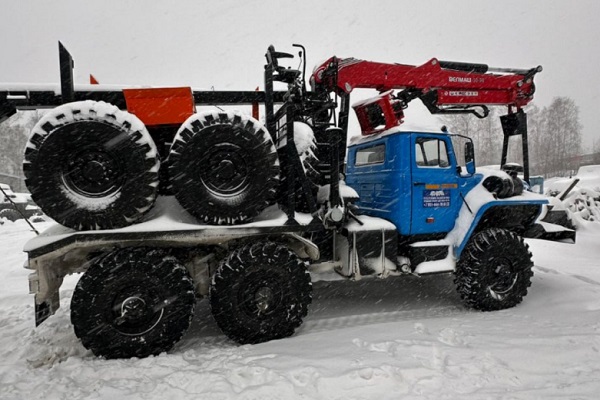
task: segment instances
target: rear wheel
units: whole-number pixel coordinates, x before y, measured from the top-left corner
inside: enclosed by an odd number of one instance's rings
[[[133,250],[129,249],[115,251],[105,256],[89,268],[79,281],[73,294],[71,305],[71,318],[76,336],[80,338],[84,346],[92,351],[95,355],[110,358],[145,357],[167,351],[181,338],[190,324],[195,304],[194,285],[186,269],[175,258],[155,249],[141,248]]]
[[[23,167],[27,186],[35,202],[49,217],[68,227],[79,230],[107,229],[127,226],[139,220],[152,206],[156,197],[158,182],[159,161],[155,146],[142,122],[135,116],[103,102],[83,101],[63,105],[46,114],[33,129],[26,149]]]
[[[210,302],[213,315],[218,325],[227,336],[238,343],[258,343],[289,336],[301,325],[312,299],[312,283],[304,262],[294,253],[285,247],[271,242],[248,244],[232,252],[220,265],[214,277],[210,292]]]
[[[275,147],[269,134],[260,122],[238,113],[222,113],[193,114],[182,126],[176,136],[169,153],[169,174],[175,196],[184,209],[201,221],[210,224],[224,224],[231,225],[251,220],[275,199],[279,181],[279,162]]]
[[[459,293],[467,305],[476,309],[486,311],[505,309],[519,304],[527,293],[527,289],[531,284],[531,277],[533,276],[531,254],[526,243],[513,232],[504,229],[492,228],[481,232],[475,235],[464,250],[457,264],[455,275],[455,281]]]

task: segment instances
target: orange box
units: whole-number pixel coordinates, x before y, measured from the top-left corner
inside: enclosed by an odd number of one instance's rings
[[[174,124],[181,124],[190,116],[195,112],[195,105],[191,88],[187,87],[181,87],[177,88],[155,88],[133,89],[123,89],[123,91],[128,111],[136,115],[145,125],[150,126]]]

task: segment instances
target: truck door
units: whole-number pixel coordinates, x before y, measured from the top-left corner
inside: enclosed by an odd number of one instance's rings
[[[453,227],[460,207],[457,170],[456,163],[450,139],[445,136],[421,134],[414,133],[411,141],[413,151],[411,152],[412,196],[411,234],[429,234],[449,232]]]

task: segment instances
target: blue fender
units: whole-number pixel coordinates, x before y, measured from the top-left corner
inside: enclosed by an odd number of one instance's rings
[[[544,199],[514,199],[509,198],[500,200],[493,200],[483,205],[477,210],[470,226],[466,233],[458,245],[455,245],[454,250],[455,257],[457,261],[473,234],[479,230],[484,229],[482,225],[486,225],[492,221],[495,222],[488,227],[507,228],[514,227],[514,221],[511,217],[520,213],[518,221],[527,221],[527,225],[533,224],[542,211],[542,206],[549,203]]]

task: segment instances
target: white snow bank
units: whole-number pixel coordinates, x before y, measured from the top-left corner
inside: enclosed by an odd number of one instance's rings
[[[549,179],[546,183],[546,194],[551,196],[550,204],[557,210],[567,210],[572,223],[578,230],[587,227],[591,221],[595,223],[600,222],[600,165],[581,166],[576,176],[569,178],[557,178]],[[562,202],[559,198],[565,192],[575,179],[580,179]]]

